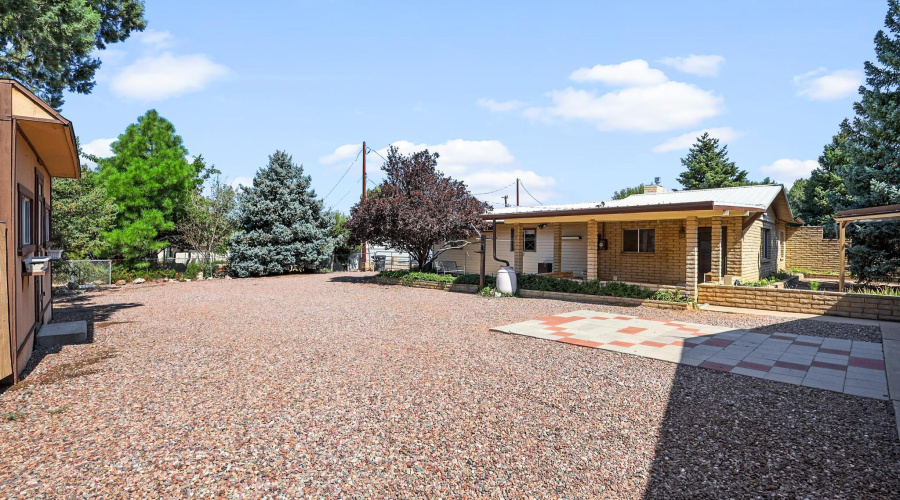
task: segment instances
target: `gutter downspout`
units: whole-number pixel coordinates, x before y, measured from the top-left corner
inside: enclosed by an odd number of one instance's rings
[[[496,219],[492,219],[492,224],[493,235],[492,239],[493,253],[493,258],[495,261],[504,263],[506,267],[509,267],[509,262],[498,258],[496,253],[497,249],[496,247],[497,235],[496,231],[497,227]]]

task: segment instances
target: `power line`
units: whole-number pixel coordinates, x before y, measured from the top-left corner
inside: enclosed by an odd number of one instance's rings
[[[372,148],[367,148],[369,152],[370,152],[374,153],[380,157],[386,162],[389,161],[379,153],[378,152],[377,150],[373,150]]]
[[[347,197],[353,190],[357,189],[357,186],[353,186],[336,202],[330,206],[329,211],[335,207],[335,206],[339,205],[341,201]]]
[[[328,193],[322,200],[324,202],[330,195],[345,177],[350,170],[359,158],[362,153],[362,149],[361,148],[353,162],[350,164],[341,177]]]
[[[515,181],[506,186],[492,191],[480,193],[474,193],[471,195],[476,196],[490,194],[491,194],[507,189],[512,186],[515,182]]]
[[[520,180],[520,182],[519,180],[521,186],[530,197],[536,202],[540,205],[543,205],[543,203],[538,200],[532,195],[531,194]]]

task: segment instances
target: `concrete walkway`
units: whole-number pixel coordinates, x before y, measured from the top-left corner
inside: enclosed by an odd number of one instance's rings
[[[768,333],[752,330],[686,323],[664,319],[615,315],[596,311],[581,310],[494,328],[498,332],[522,335],[636,355],[672,362],[865,397],[883,400],[890,399],[883,344],[780,333]],[[898,331],[896,348],[900,351],[900,331]],[[900,388],[900,378],[893,387]]]

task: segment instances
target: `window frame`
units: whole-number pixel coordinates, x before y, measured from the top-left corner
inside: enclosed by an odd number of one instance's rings
[[[762,228],[762,259],[765,261],[771,261],[771,253],[770,249],[771,243],[771,228]]]
[[[510,252],[514,252],[515,250],[515,228],[511,228],[510,231]]]
[[[529,228],[527,229],[523,229],[523,252],[537,252],[537,228]],[[528,238],[530,234],[533,238],[533,248],[529,249],[528,246]]]
[[[18,235],[17,239],[19,256],[34,252],[36,247],[35,240],[34,222],[35,203],[34,194],[22,184],[18,184],[17,211],[17,221]],[[29,204],[29,210],[23,210],[26,199]],[[28,230],[29,241],[25,242],[26,226]],[[28,218],[27,224],[25,218],[26,214]]]
[[[632,254],[651,254],[655,253],[655,228],[628,228],[623,230],[622,237],[623,248],[622,252]],[[630,250],[626,249],[626,235],[629,231],[633,231],[637,233],[636,250]],[[648,244],[642,251],[641,247],[644,240],[641,233],[650,231],[652,235],[652,249],[647,249]]]

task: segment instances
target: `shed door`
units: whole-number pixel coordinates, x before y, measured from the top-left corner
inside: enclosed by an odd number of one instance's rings
[[[698,282],[703,283],[705,274],[712,271],[712,262],[711,258],[712,254],[712,238],[711,227],[698,227],[698,248],[699,252],[698,265]]]

